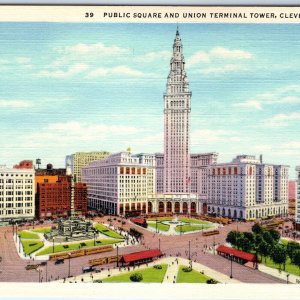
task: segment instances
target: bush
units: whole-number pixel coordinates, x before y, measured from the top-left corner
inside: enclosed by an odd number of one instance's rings
[[[65,249],[70,247],[67,245],[63,245],[63,249],[64,247]]]
[[[162,266],[160,265],[154,265],[154,268],[157,269],[162,269]]]
[[[185,272],[191,272],[192,270],[192,268],[190,267],[186,267],[182,268],[182,271]]]
[[[86,243],[82,242],[79,244],[82,246],[86,246]]]
[[[134,273],[130,276],[130,280],[134,282],[139,282],[143,280],[143,278],[142,274],[138,273]]]
[[[215,280],[211,278],[212,279],[209,279],[205,282],[208,284],[215,284],[219,283]]]

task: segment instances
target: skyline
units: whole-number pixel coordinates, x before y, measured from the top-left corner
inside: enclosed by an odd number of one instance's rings
[[[0,81],[5,88],[0,93],[1,121],[4,136],[1,140],[1,164],[13,165],[24,159],[42,158],[42,166],[50,162],[56,167],[63,167],[65,155],[80,151],[106,150],[110,152],[124,151],[130,146],[134,152],[163,152],[163,100],[176,28],[176,24],[73,24],[51,23],[0,23],[0,70]],[[238,154],[263,155],[265,163],[290,164],[289,178],[294,178],[300,146],[297,136],[300,117],[299,51],[300,45],[296,38],[300,25],[216,24],[178,24],[186,60],[186,69],[192,93],[191,128],[191,153],[219,152],[219,162],[231,161]],[[281,44],[282,36],[286,41]]]

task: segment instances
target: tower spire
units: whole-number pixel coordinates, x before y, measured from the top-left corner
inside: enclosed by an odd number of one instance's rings
[[[178,28],[177,28],[173,46],[173,54],[170,63],[170,72],[167,81],[166,92],[164,95],[164,120],[165,120],[164,135],[164,193],[186,193],[190,192],[190,154],[189,150],[190,142],[189,134],[190,128],[190,106],[191,94],[185,69],[185,61],[182,49],[182,44]]]

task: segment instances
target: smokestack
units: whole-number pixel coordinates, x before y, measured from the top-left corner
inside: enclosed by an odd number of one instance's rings
[[[260,154],[260,162],[262,165],[263,161],[263,156],[264,155]]]

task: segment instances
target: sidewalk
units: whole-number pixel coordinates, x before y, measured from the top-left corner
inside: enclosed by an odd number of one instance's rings
[[[258,265],[258,270],[265,273],[269,274],[273,276],[289,282],[290,283],[300,283],[300,276],[297,276],[293,274],[290,274],[284,271],[280,271],[280,273],[278,269],[271,268],[261,264]]]
[[[174,279],[176,283],[178,269],[180,265],[190,266],[190,261],[186,259],[173,257],[167,257],[156,260],[152,262],[147,265],[142,265],[138,267],[135,267],[134,271],[138,272],[140,270],[148,268],[158,264],[168,264],[168,268],[164,278],[163,283],[173,283]],[[104,270],[99,273],[94,273],[84,274],[73,277],[67,278],[65,282],[81,282],[87,283],[88,282],[92,282],[96,280],[101,280],[109,276],[113,276],[127,273],[133,271],[133,267],[130,267],[130,270],[122,268],[116,268],[108,270]],[[239,283],[241,282],[235,279],[230,279],[230,277],[221,273],[211,269],[198,263],[192,262],[193,269],[199,272],[202,272],[206,275],[222,283]],[[61,278],[58,282],[64,282]],[[178,259],[178,264],[176,263]],[[56,280],[52,282],[57,282]]]

